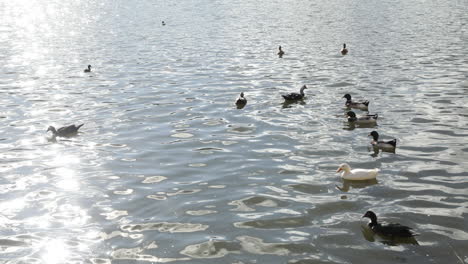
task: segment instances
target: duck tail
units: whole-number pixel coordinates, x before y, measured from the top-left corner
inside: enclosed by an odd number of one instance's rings
[[[288,100],[288,97],[286,95],[282,95],[282,97],[286,100]]]
[[[397,139],[394,139],[388,142],[388,143],[395,147],[396,147],[397,143]]]
[[[369,101],[364,101],[363,103],[367,108],[369,105]]]
[[[84,125],[84,124],[84,123],[77,126],[77,130]]]

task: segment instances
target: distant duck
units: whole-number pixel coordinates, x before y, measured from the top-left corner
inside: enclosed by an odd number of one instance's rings
[[[276,54],[280,57],[278,58],[282,58],[282,57],[285,53],[282,49],[281,45],[280,47],[279,45],[279,52]]]
[[[363,116],[357,117],[355,113],[353,111],[349,111],[347,112],[348,122],[356,124],[376,124],[378,116],[378,114],[371,115],[369,114]]]
[[[346,48],[346,44],[343,44],[343,49],[342,47],[341,53],[342,55],[346,55],[348,53],[348,49]]]
[[[350,94],[346,94],[342,97],[344,98],[348,99],[347,100],[345,104],[346,107],[350,108],[354,108],[363,110],[367,110],[368,109],[369,101],[352,101],[351,96]]]
[[[372,145],[380,148],[389,149],[396,149],[397,139],[395,139],[388,141],[379,141],[379,135],[377,131],[373,131],[367,136],[372,136],[373,138],[373,140],[371,142]]]
[[[237,107],[238,108],[240,109],[244,107],[247,103],[247,99],[244,97],[244,93],[242,92],[241,92],[239,97],[237,99],[235,103]]]
[[[304,95],[304,90],[307,89],[306,85],[303,85],[300,90],[300,93],[290,93],[282,96],[285,100],[290,101],[302,100],[304,98],[305,94]]]
[[[411,230],[412,230],[412,228],[395,223],[386,224],[382,224],[378,223],[376,214],[375,213],[371,211],[367,211],[363,217],[364,218],[369,218],[372,220],[371,221],[368,225],[371,230],[375,233],[383,236],[392,237],[410,238],[416,236]]]
[[[91,65],[88,65],[88,68],[83,71],[86,73],[92,72],[91,71]]]
[[[52,131],[54,138],[55,136],[62,137],[68,137],[75,136],[77,133],[79,128],[85,124],[81,124],[77,126],[73,125],[62,127],[57,130],[56,131],[55,127],[51,126],[48,127],[47,132],[50,131]]]
[[[351,169],[351,167],[346,163],[340,165],[336,172],[338,173],[342,171],[341,176],[343,179],[350,180],[369,180],[374,179],[377,177],[379,170],[378,168],[372,169]]]
[[[166,25],[165,21],[162,21],[162,26],[165,26]]]

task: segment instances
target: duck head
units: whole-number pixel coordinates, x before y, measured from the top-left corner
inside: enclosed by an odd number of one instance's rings
[[[367,211],[364,215],[363,218],[367,218],[371,219],[371,222],[376,224],[377,222],[377,217],[375,213],[371,211]]]
[[[346,117],[355,118],[356,118],[356,114],[352,111],[348,111],[346,115],[348,116]]]
[[[282,47],[280,45],[279,47],[279,51],[282,51]]]
[[[242,98],[244,97],[244,93],[242,91],[240,94],[241,99]]]
[[[347,99],[347,101],[351,101],[351,95],[350,94],[346,94],[342,97],[345,98]]]
[[[49,126],[46,132],[51,131],[52,131],[53,134],[56,134],[57,132],[55,128],[56,127],[50,126]]]
[[[342,171],[349,172],[351,170],[350,166],[346,163],[344,163],[340,165],[336,172],[337,173],[341,172]]]
[[[343,49],[346,49],[346,44],[344,42],[343,46]]]
[[[379,135],[377,131],[373,131],[367,136],[372,136],[374,141],[376,141],[377,143],[379,136]]]

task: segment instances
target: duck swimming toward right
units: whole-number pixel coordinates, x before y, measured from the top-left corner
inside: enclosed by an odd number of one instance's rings
[[[88,65],[88,68],[83,71],[86,73],[92,72],[91,71],[91,65]]]
[[[287,101],[294,101],[301,100],[303,99],[305,95],[304,90],[307,89],[306,85],[303,85],[301,88],[299,93],[291,93],[283,95],[281,96]]]

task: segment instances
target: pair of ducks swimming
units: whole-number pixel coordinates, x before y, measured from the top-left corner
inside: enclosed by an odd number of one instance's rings
[[[343,47],[340,52],[341,52],[342,55],[344,55],[348,54],[348,48],[347,50],[346,45],[344,42]],[[277,54],[280,57],[278,58],[282,58],[285,53],[284,51],[283,51],[281,46],[279,46],[279,50]]]
[[[378,168],[370,169],[351,169],[350,165],[344,163],[339,166],[336,172],[342,172],[341,175],[342,178],[348,180],[370,180],[376,178],[380,170]],[[370,142],[372,146],[377,148],[386,150],[390,151],[396,149],[396,139],[389,141],[379,141],[379,135],[377,131],[373,131],[367,136],[370,136],[374,139]]]
[[[301,88],[299,93],[291,93],[283,95],[281,96],[287,101],[296,101],[301,100],[303,99],[305,95],[304,90],[308,88],[304,84]],[[247,100],[244,96],[244,94],[245,93],[241,92],[239,97],[236,99],[235,103],[238,108],[242,108],[247,104]]]

